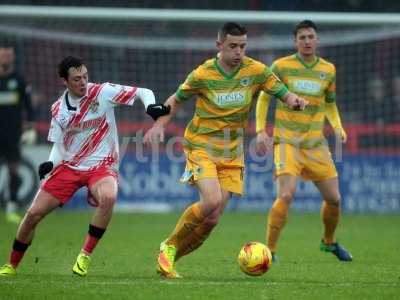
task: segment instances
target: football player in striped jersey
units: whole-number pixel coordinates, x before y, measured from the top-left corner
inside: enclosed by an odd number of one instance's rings
[[[73,273],[82,276],[87,275],[89,265],[92,252],[103,235],[111,219],[118,188],[117,183],[119,155],[117,130],[114,112],[114,108],[119,105],[133,105],[136,99],[140,99],[143,103],[148,114],[154,119],[169,113],[169,108],[161,104],[155,104],[155,97],[151,90],[144,88],[108,83],[96,84],[88,81],[88,69],[81,59],[69,56],[62,60],[58,67],[59,76],[66,88],[59,99],[53,104],[51,110],[52,116],[48,139],[53,145],[49,159],[39,166],[39,175],[42,180],[49,172],[48,177],[43,181],[39,190],[19,226],[10,255],[9,262],[0,268],[0,276],[9,276],[16,275],[16,269],[33,239],[35,228],[44,217],[56,208],[68,202],[77,190],[84,186],[88,187],[88,202],[97,208],[90,222],[87,237],[72,269]]]
[[[285,103],[278,101],[276,106],[273,137],[273,143],[266,130],[266,116],[271,96],[261,92],[257,102],[256,113],[257,149],[261,153],[270,150],[274,143],[274,160],[278,194],[269,212],[267,228],[267,244],[276,260],[277,243],[282,230],[286,222],[289,208],[294,197],[298,178],[301,177],[306,180],[311,180],[319,190],[323,198],[321,213],[325,229],[320,245],[321,250],[333,253],[341,261],[351,261],[353,256],[337,242],[334,235],[339,220],[341,196],[339,190],[338,175],[323,132],[326,117],[343,142],[348,138],[343,128],[336,104],[336,73],[335,66],[331,63],[317,55],[317,48],[319,41],[316,25],[311,21],[305,20],[296,25],[294,32],[294,42],[297,49],[297,53],[278,59],[272,63],[271,69],[281,81],[285,83],[289,90],[308,100],[309,104],[303,111],[296,111],[289,109]]]
[[[188,207],[182,215],[171,235],[161,244],[158,259],[158,272],[163,276],[169,278],[176,278],[180,277],[175,268],[175,261],[199,247],[207,238],[212,230],[216,226],[225,206],[233,193],[243,195],[243,172],[244,166],[243,143],[244,129],[246,127],[253,96],[261,90],[280,99],[291,108],[303,109],[307,102],[293,93],[289,92],[285,85],[274,75],[266,65],[244,55],[247,43],[247,30],[239,24],[228,22],[219,31],[217,41],[218,56],[214,58],[209,59],[192,71],[174,94],[167,99],[165,105],[171,107],[171,114],[158,119],[154,125],[145,135],[144,139],[145,143],[156,142],[164,138],[164,128],[176,111],[184,102],[193,100],[197,101],[194,116],[187,126],[184,136],[184,149],[186,157],[186,168],[181,180],[195,185],[199,192],[199,200]]]

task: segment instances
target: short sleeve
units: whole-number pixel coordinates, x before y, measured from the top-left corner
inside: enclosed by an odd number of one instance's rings
[[[271,72],[275,74],[277,77],[281,79],[281,76],[279,68],[277,64],[275,63],[273,63],[270,68]]]
[[[198,79],[196,77],[196,72],[195,70],[190,73],[186,79],[183,84],[180,85],[176,93],[176,97],[178,102],[182,102],[186,101],[192,97],[193,96],[199,93],[200,83]]]
[[[262,89],[263,91],[280,99],[285,95],[288,91],[287,87],[284,84],[266,65],[265,67],[262,75]]]

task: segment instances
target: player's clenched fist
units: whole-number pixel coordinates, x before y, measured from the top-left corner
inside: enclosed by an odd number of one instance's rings
[[[296,110],[304,110],[305,108],[309,103],[308,101],[304,99],[293,93],[289,92],[284,96],[284,100],[285,102],[291,109]]]

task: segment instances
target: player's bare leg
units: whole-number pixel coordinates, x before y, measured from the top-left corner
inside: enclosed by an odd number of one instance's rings
[[[92,225],[102,228],[106,228],[110,221],[113,213],[113,208],[117,198],[118,186],[115,177],[109,176],[98,180],[91,188],[91,192],[98,203],[95,213],[91,221]]]
[[[30,244],[33,238],[35,228],[42,219],[48,214],[60,205],[59,200],[44,190],[40,189],[36,195],[32,203],[28,209],[19,226],[16,237],[19,241]]]
[[[14,275],[16,274],[15,270],[24,256],[26,250],[31,243],[33,239],[35,228],[46,215],[59,206],[60,202],[53,196],[47,192],[40,189],[36,195],[31,205],[22,220],[17,231],[16,238],[13,244],[13,248],[10,254],[9,262],[7,264],[0,268],[0,275]]]
[[[341,261],[352,261],[352,255],[345,249],[340,245],[339,245],[335,239],[335,231],[337,226],[339,222],[341,209],[341,195],[340,197],[338,178],[329,179],[320,181],[313,182],[319,190],[324,200],[322,204],[321,210],[321,214],[324,225],[324,233],[323,237],[321,241],[320,248],[323,251],[331,252]]]
[[[85,242],[81,251],[77,258],[75,263],[72,269],[73,273],[82,276],[86,276],[90,262],[90,255],[103,235],[111,219],[114,205],[116,201],[118,189],[116,179],[112,175],[101,179],[94,184],[90,189],[91,192],[98,204],[94,215],[89,226],[89,230]]]
[[[277,177],[277,197],[272,206],[269,212],[268,218],[267,229],[267,236],[266,238],[268,247],[270,248],[274,261],[278,260],[276,254],[277,248],[277,243],[281,233],[287,221],[288,211],[294,196],[296,190],[297,178],[296,176],[288,174],[283,174]]]

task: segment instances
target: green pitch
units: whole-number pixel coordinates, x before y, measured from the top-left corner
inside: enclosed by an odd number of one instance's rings
[[[167,236],[178,218],[178,214],[115,214],[110,227],[94,253],[88,277],[80,278],[72,275],[71,268],[84,239],[90,217],[90,213],[66,212],[60,211],[49,216],[38,228],[35,239],[24,260],[15,278],[0,278],[0,299],[204,299],[400,299],[400,215],[383,216],[375,215],[344,215],[338,231],[339,241],[352,252],[355,259],[352,263],[340,263],[332,254],[319,252],[319,243],[322,227],[319,216],[315,214],[291,214],[280,243],[280,262],[272,266],[271,270],[263,276],[254,278],[242,274],[237,266],[236,257],[243,243],[254,240],[264,241],[265,214],[229,213],[222,218],[221,222],[209,239],[198,251],[180,261],[176,266],[185,279],[171,281],[159,278],[155,272],[155,259],[160,241]],[[0,263],[5,262],[15,233],[15,226],[4,223],[4,215],[0,214]]]

